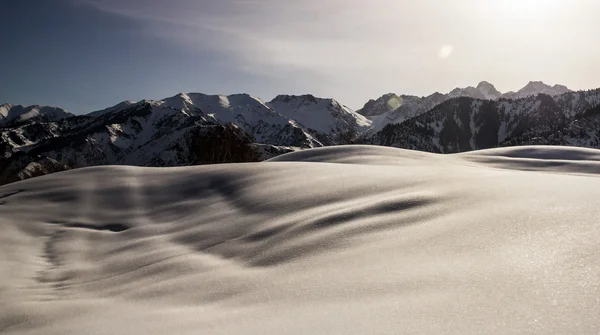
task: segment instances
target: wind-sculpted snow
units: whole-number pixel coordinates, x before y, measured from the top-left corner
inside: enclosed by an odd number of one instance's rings
[[[514,169],[544,172],[552,172],[576,174],[590,174],[595,175],[600,174],[600,150],[594,149],[561,147],[557,146],[529,146],[525,147],[520,147],[493,149],[484,150],[476,152],[472,152],[456,155],[468,161],[482,164],[486,166],[507,169]]]
[[[289,153],[263,163],[213,165],[174,168],[96,167],[61,172],[0,187],[0,332],[10,334],[414,334],[598,334],[600,330],[600,274],[598,214],[600,155],[596,150],[551,147],[507,148],[447,156],[398,149],[363,146],[342,146]],[[550,162],[536,166],[523,167],[522,161]],[[562,162],[562,168],[555,168],[554,161]]]

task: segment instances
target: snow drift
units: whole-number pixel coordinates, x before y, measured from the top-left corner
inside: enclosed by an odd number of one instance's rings
[[[598,214],[600,194],[600,155],[597,150],[551,147],[508,148],[446,156],[389,148],[361,146],[343,146],[289,153],[267,162],[179,168],[97,167],[57,173],[0,187],[0,331],[9,334],[328,334],[598,334],[600,330],[600,272]]]

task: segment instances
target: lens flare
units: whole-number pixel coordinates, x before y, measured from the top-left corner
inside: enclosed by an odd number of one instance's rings
[[[392,110],[399,108],[402,104],[402,98],[393,96],[395,97],[391,97],[387,102],[388,107],[391,111]]]
[[[451,45],[443,45],[439,51],[439,58],[441,59],[445,59],[449,57],[453,53],[454,47]]]

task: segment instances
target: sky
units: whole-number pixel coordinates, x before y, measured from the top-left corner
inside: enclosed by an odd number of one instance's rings
[[[422,96],[438,91],[444,93],[456,87],[474,86],[485,79],[502,91],[517,90],[533,80],[541,80],[549,84],[563,84],[574,90],[600,88],[600,0],[304,0],[300,1],[266,0],[0,0],[0,103],[59,106],[77,114],[87,113],[114,105],[124,100],[161,99],[183,92],[218,94],[247,93],[267,101],[279,94],[311,94],[322,97],[331,97],[352,108],[359,109],[368,101],[389,92]]]

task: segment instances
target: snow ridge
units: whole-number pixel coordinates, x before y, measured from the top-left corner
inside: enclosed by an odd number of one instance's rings
[[[0,127],[4,127],[28,121],[49,122],[58,121],[72,116],[74,115],[63,109],[56,107],[42,106],[36,105],[28,106],[4,104],[0,106]]]

